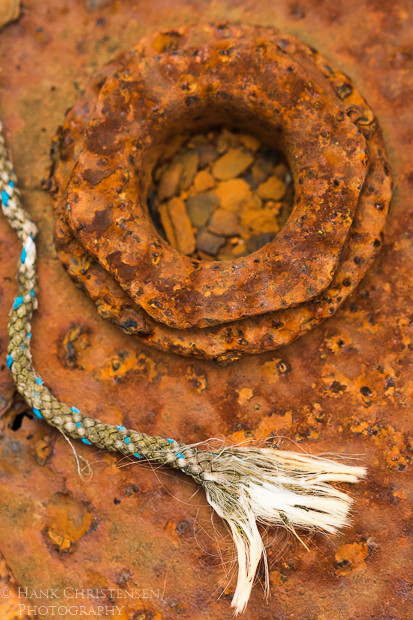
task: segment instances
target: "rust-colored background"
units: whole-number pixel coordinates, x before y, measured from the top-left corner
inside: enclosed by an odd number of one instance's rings
[[[346,2],[265,0],[153,0],[149,2],[25,0],[20,19],[0,32],[0,111],[27,206],[40,229],[40,306],[33,324],[33,351],[36,368],[58,397],[107,422],[120,423],[188,442],[223,436],[235,441],[281,435],[312,451],[360,455],[369,468],[369,480],[350,490],[356,500],[352,527],[333,540],[317,536],[307,539],[310,553],[290,540],[281,559],[277,559],[277,541],[270,552],[272,595],[268,605],[256,586],[245,619],[413,619],[411,556],[410,546],[412,482],[408,472],[413,389],[412,366],[413,321],[412,296],[413,165],[412,160],[413,35],[412,4],[408,1],[350,0]],[[374,109],[383,130],[396,184],[382,252],[358,288],[333,318],[292,345],[273,354],[250,357],[225,367],[157,352],[139,343],[99,317],[92,302],[74,286],[56,258],[52,237],[53,217],[50,197],[40,188],[48,173],[50,140],[90,75],[122,49],[127,48],[148,32],[202,20],[223,19],[276,26],[312,45],[347,73]],[[116,588],[123,619],[229,618],[233,580],[219,601],[217,597],[230,580],[221,563],[220,551],[230,574],[231,541],[217,518],[212,526],[204,496],[183,476],[137,464],[123,468],[116,457],[77,445],[78,452],[90,460],[95,476],[87,484],[78,477],[71,449],[63,437],[40,422],[24,417],[19,429],[11,430],[19,406],[9,407],[14,389],[5,364],[7,315],[14,295],[18,243],[3,217],[0,221],[0,323],[2,435],[0,441],[0,550],[5,560],[0,569],[4,584],[40,591],[56,587],[62,603],[82,604],[86,601],[64,600],[64,588]],[[0,600],[1,617],[17,617],[19,598]],[[31,604],[51,605],[57,602],[32,596]]]

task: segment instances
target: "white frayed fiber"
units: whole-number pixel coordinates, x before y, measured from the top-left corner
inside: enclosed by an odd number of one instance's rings
[[[282,526],[294,532],[296,527],[314,531],[333,533],[348,524],[348,512],[353,499],[329,483],[334,482],[356,483],[367,474],[364,467],[347,465],[324,458],[269,448],[246,448],[225,448],[217,454],[212,463],[212,471],[204,475],[204,485],[209,503],[228,524],[236,546],[238,559],[238,580],[232,603],[236,615],[243,612],[248,602],[259,562],[263,559],[265,571],[265,592],[269,593],[269,580],[266,550],[257,525],[259,523],[272,526]]]

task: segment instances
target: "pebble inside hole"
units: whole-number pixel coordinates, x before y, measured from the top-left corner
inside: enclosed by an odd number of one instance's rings
[[[156,165],[152,173],[152,182],[148,195],[148,208],[157,231],[172,246],[181,253],[197,260],[233,260],[256,251],[273,239],[284,226],[291,212],[294,200],[294,185],[292,175],[286,159],[281,151],[269,149],[255,135],[219,126],[208,131],[175,138],[177,146],[174,154]]]

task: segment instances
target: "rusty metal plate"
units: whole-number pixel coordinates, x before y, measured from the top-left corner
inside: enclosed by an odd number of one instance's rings
[[[409,3],[350,1],[346,3],[267,1],[206,2],[185,0],[124,3],[113,1],[35,2],[26,1],[19,21],[0,31],[1,88],[0,109],[25,200],[40,230],[40,304],[33,328],[33,355],[36,367],[60,400],[81,403],[83,410],[103,420],[195,442],[211,436],[223,436],[235,442],[281,435],[312,451],[359,455],[370,469],[367,482],[351,490],[357,502],[351,527],[338,538],[306,537],[310,553],[291,540],[278,558],[284,542],[275,540],[270,553],[272,597],[266,604],[258,584],[244,618],[283,619],[407,618],[412,602],[411,546],[412,484],[409,469],[411,460],[412,364],[412,188],[411,45],[413,28]],[[220,366],[213,361],[188,359],[149,347],[102,319],[87,296],[76,288],[62,268],[53,243],[54,212],[51,199],[41,188],[41,180],[48,178],[50,143],[63,117],[92,75],[122,50],[133,48],[144,35],[198,21],[201,10],[206,21],[227,20],[272,26],[295,35],[342,69],[368,100],[382,128],[395,182],[392,207],[386,222],[380,254],[359,285],[329,320],[287,347]],[[12,384],[5,365],[6,322],[15,290],[15,265],[19,254],[18,243],[4,221],[0,221],[1,258],[0,341],[4,367],[0,369],[3,408],[0,447],[0,548],[11,576],[2,573],[6,586],[25,588],[20,599],[1,609],[4,617],[29,595],[31,605],[123,605],[121,618],[230,618],[231,579],[219,556],[231,558],[231,544],[218,520],[211,526],[209,507],[193,485],[174,474],[117,461],[115,456],[77,448],[91,463],[95,474],[88,484],[79,479],[69,445],[46,426],[30,418],[16,402],[10,407]],[[106,590],[106,597],[78,599],[65,587]],[[58,599],[48,600],[46,590],[56,587]]]

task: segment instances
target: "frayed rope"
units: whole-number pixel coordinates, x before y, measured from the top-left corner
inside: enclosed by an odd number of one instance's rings
[[[227,522],[236,546],[238,559],[238,580],[232,603],[236,614],[243,612],[248,602],[259,562],[263,558],[265,570],[265,592],[269,593],[269,573],[265,547],[257,525],[281,526],[295,533],[296,527],[314,531],[324,531],[332,534],[348,524],[348,514],[352,500],[348,495],[332,486],[329,482],[357,482],[366,475],[366,468],[341,464],[328,459],[270,448],[232,448],[228,447],[217,454],[213,461],[213,469],[203,483],[208,501],[221,518]]]

